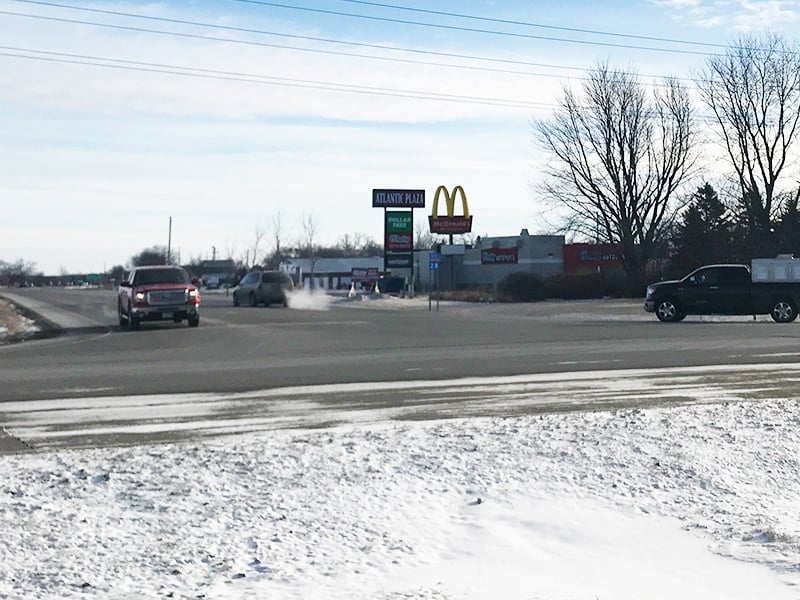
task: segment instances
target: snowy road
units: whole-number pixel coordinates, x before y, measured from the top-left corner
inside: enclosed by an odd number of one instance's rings
[[[192,439],[229,434],[292,428],[314,428],[341,425],[481,416],[509,416],[563,411],[592,410],[676,404],[680,405],[753,399],[792,399],[800,385],[800,365],[793,363],[772,364],[582,372],[411,382],[342,384],[283,388],[243,393],[118,396],[102,396],[102,390],[86,390],[87,397],[0,403],[0,421],[9,435],[38,450],[126,445]]]

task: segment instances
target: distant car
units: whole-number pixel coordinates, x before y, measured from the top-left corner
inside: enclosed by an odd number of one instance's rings
[[[234,306],[247,305],[251,306],[277,304],[288,306],[288,296],[294,290],[294,285],[290,276],[282,271],[259,271],[248,272],[242,279],[232,293]]]
[[[137,330],[141,321],[168,320],[176,322],[187,321],[190,327],[197,327],[199,323],[200,294],[198,289],[199,279],[193,278],[181,267],[173,266],[144,266],[134,268],[125,280],[119,283],[117,307],[120,326],[127,325],[130,330]]]

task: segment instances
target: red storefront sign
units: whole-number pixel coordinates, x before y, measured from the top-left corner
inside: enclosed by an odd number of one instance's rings
[[[502,264],[518,264],[518,249],[514,247],[512,248],[499,248],[485,249],[481,251],[481,265]]]
[[[409,233],[387,233],[386,240],[386,250],[391,251],[409,251],[413,250],[413,234]]]
[[[379,276],[378,269],[369,267],[371,268],[351,268],[351,280],[354,282],[369,282],[378,280]]]
[[[616,249],[613,244],[599,244],[578,243],[564,245],[564,271],[568,273],[595,272],[599,269],[617,268],[621,266]]]

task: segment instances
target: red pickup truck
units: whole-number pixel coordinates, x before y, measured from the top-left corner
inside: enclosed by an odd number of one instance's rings
[[[170,320],[176,322],[187,321],[190,327],[197,327],[199,323],[199,314],[200,294],[196,284],[200,281],[193,278],[182,268],[175,266],[144,266],[132,269],[127,278],[120,283],[118,291],[118,314],[120,326],[126,326],[132,330],[138,329],[141,321]]]

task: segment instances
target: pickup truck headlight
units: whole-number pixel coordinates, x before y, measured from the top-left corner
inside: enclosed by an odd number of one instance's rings
[[[145,299],[146,294],[143,292],[136,292],[135,296],[135,300],[138,302],[143,302]]]

